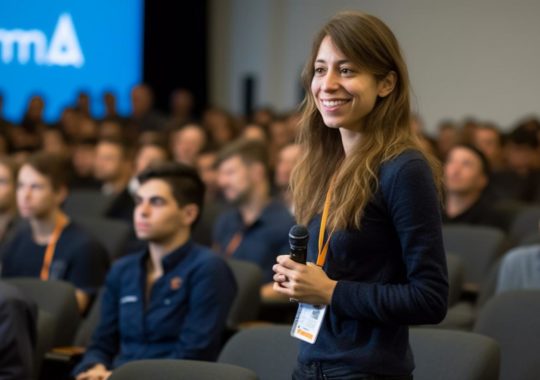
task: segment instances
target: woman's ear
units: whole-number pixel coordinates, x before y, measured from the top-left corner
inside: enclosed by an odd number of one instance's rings
[[[378,84],[378,96],[381,97],[385,97],[391,93],[395,87],[397,80],[397,75],[394,71],[390,71]]]

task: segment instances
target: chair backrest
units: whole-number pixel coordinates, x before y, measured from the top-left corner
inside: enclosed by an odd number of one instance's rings
[[[43,281],[37,278],[28,278],[22,277],[5,279],[4,281],[17,287],[25,294],[36,303],[39,309],[47,312],[55,319],[56,325],[53,342],[54,346],[64,346],[72,344],[75,334],[81,319],[75,294],[75,287],[66,281],[54,280]]]
[[[452,254],[447,254],[447,263],[449,286],[448,307],[452,306],[457,303],[460,299],[462,294],[464,279],[464,271],[465,273],[464,265],[462,260],[459,256]]]
[[[114,370],[109,380],[189,380],[193,379],[202,380],[258,380],[255,373],[247,369],[232,365],[210,362],[187,360],[158,359],[160,360],[143,360],[130,362]]]
[[[97,190],[74,190],[69,193],[62,207],[65,212],[71,217],[75,218],[80,217],[103,217],[106,213],[112,201],[111,197],[107,197]]]
[[[415,380],[452,380],[456,379],[479,380],[497,380],[499,373],[500,351],[498,345],[493,339],[474,333],[460,331],[420,328],[411,328],[410,333],[410,344],[414,355],[416,367],[413,374]]]
[[[38,310],[37,327],[37,337],[35,357],[35,378],[39,379],[40,372],[42,367],[43,361],[47,352],[54,348],[54,342],[55,336],[54,336],[57,326],[56,318],[42,309]]]
[[[522,290],[518,291],[511,291],[502,293],[490,299],[480,311],[473,331],[491,337],[497,341],[501,348],[501,380],[535,380],[540,379],[540,362],[539,358],[540,346],[540,290]]]
[[[100,291],[98,295],[95,299],[89,311],[85,317],[81,322],[77,330],[73,344],[75,346],[83,347],[87,347],[91,340],[93,333],[99,322],[101,313],[101,302],[103,294],[103,291]]]
[[[493,227],[470,225],[459,225],[444,225],[442,230],[445,249],[447,253],[455,254],[461,258],[465,268],[465,284],[478,288],[484,281],[487,273],[499,255],[503,253],[505,242],[505,234],[500,230]]]
[[[256,320],[258,316],[260,305],[260,288],[262,284],[262,271],[258,266],[250,262],[232,259],[228,259],[227,261],[234,275],[238,289],[236,297],[229,312],[227,324],[227,328],[235,329],[242,322]]]
[[[125,254],[125,250],[130,237],[131,229],[127,223],[121,220],[101,217],[74,217],[75,221],[85,230],[91,234],[97,241],[101,243],[108,253],[111,261]]]
[[[258,327],[243,329],[231,337],[224,347],[218,359],[219,363],[227,363],[236,365],[253,370],[259,376],[261,380],[289,380],[296,365],[298,353],[298,341],[290,336],[291,325],[275,325],[274,326]]]
[[[509,235],[513,242],[517,242],[521,241],[525,238],[533,234],[538,233],[539,229],[540,213],[540,206],[528,206],[519,212],[515,217],[511,225]]]

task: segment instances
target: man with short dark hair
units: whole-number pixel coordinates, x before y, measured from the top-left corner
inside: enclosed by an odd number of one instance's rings
[[[221,337],[230,307],[236,294],[236,284],[232,273],[225,261],[208,249],[194,243],[191,239],[191,229],[199,217],[204,197],[204,185],[193,168],[180,164],[167,163],[147,169],[139,177],[140,186],[137,191],[134,221],[137,237],[148,243],[147,248],[120,260],[114,264],[107,278],[101,306],[101,319],[83,360],[74,370],[77,380],[107,379],[112,369],[129,361],[140,359],[163,358],[214,360],[219,352]]]
[[[263,281],[268,284],[272,282],[273,273],[272,268],[278,255],[289,251],[288,236],[289,229],[294,225],[294,219],[282,202],[272,199],[270,192],[270,183],[268,163],[268,155],[265,146],[256,141],[240,140],[224,148],[219,154],[217,163],[218,169],[218,183],[226,200],[235,208],[220,215],[214,227],[213,237],[215,249],[225,257],[232,257],[236,259],[250,261],[258,265],[263,272]],[[271,287],[266,285],[263,289],[263,297],[275,295]]]
[[[100,140],[96,147],[95,168],[95,178],[103,182],[102,189],[103,194],[112,198],[111,204],[107,211],[106,216],[111,218],[123,220],[131,224],[134,206],[134,204],[128,188],[128,184],[131,178],[133,170],[133,164],[131,147],[122,140],[110,138]]]
[[[485,191],[489,183],[490,170],[488,162],[484,154],[471,145],[460,144],[455,146],[448,152],[447,159],[444,165],[444,181],[446,197],[443,218],[443,223],[461,223],[483,225],[492,225],[498,227],[502,227],[500,218],[493,209],[492,201],[487,197]]]
[[[60,207],[67,195],[66,163],[60,158],[46,153],[38,153],[31,156],[19,170],[16,193],[18,209],[21,217],[26,219],[27,223],[23,223],[13,236],[2,248],[2,277],[38,277],[43,280],[56,279],[70,282],[77,288],[76,295],[80,311],[84,311],[94,295],[102,284],[108,269],[108,256],[104,248],[90,235],[75,223],[70,220]]]

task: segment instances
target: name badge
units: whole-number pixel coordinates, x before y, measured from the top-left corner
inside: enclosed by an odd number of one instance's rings
[[[291,331],[291,336],[312,344],[316,341],[318,335],[325,315],[327,306],[325,305],[315,305],[300,303]]]

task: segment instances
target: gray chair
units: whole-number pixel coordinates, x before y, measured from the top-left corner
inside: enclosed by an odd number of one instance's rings
[[[453,254],[446,255],[447,261],[449,288],[448,305],[451,306],[455,305],[460,299],[463,291],[464,275],[465,270],[464,265],[462,259],[458,256]]]
[[[500,351],[497,343],[492,339],[481,335],[468,332],[433,329],[420,329],[412,328],[410,332],[410,344],[414,355],[416,367],[413,373],[415,380],[498,380],[499,373]]]
[[[55,319],[56,325],[53,336],[53,343],[54,347],[71,345],[81,319],[75,294],[75,287],[70,283],[58,280],[53,280],[43,281],[37,278],[14,278],[4,279],[5,282],[17,287],[28,297],[36,303],[39,309],[48,313]]]
[[[111,261],[122,256],[126,253],[125,250],[131,234],[131,227],[126,222],[119,220],[100,217],[75,217],[74,219],[80,226],[94,237],[107,251],[111,260]]]
[[[530,236],[539,232],[540,212],[540,206],[527,206],[516,215],[511,225],[509,233],[512,242],[516,243],[521,241]]]
[[[250,262],[232,259],[227,260],[236,280],[238,289],[236,297],[229,312],[227,323],[229,329],[236,329],[240,323],[250,321],[256,320],[258,316],[260,305],[260,288],[262,284],[262,271],[258,266]]]
[[[253,370],[259,376],[261,380],[289,380],[296,365],[298,353],[298,341],[290,336],[291,325],[275,325],[273,326],[248,328],[240,331],[231,337],[224,347],[218,359],[219,363],[227,363],[236,365]]]
[[[112,198],[104,195],[99,191],[95,190],[76,190],[69,193],[62,207],[66,214],[73,218],[84,217],[103,217],[107,211],[112,202]]]
[[[38,379],[44,361],[47,353],[54,348],[54,341],[55,337],[54,335],[57,328],[57,323],[56,318],[49,313],[43,310],[38,310],[37,329],[37,337],[35,357],[35,378]]]
[[[453,225],[444,225],[442,230],[445,249],[447,253],[455,254],[462,259],[465,269],[465,285],[467,290],[478,291],[479,287],[485,280],[487,274],[500,255],[504,252],[506,241],[506,236],[502,231],[496,228],[484,226],[451,224]]]
[[[143,360],[130,362],[114,370],[109,380],[210,380],[257,380],[258,378],[255,373],[247,369],[232,365],[210,362],[187,360],[158,359],[160,360]]]
[[[480,312],[475,326],[474,331],[492,338],[498,342],[501,348],[501,375],[500,380],[540,380],[540,362],[539,358],[540,346],[540,290],[522,290],[520,291],[511,291],[499,294],[487,302]]]
[[[91,340],[93,333],[99,322],[101,314],[101,302],[103,294],[103,291],[101,291],[95,299],[89,311],[85,317],[81,322],[77,330],[73,344],[74,346],[83,347],[87,347]]]

